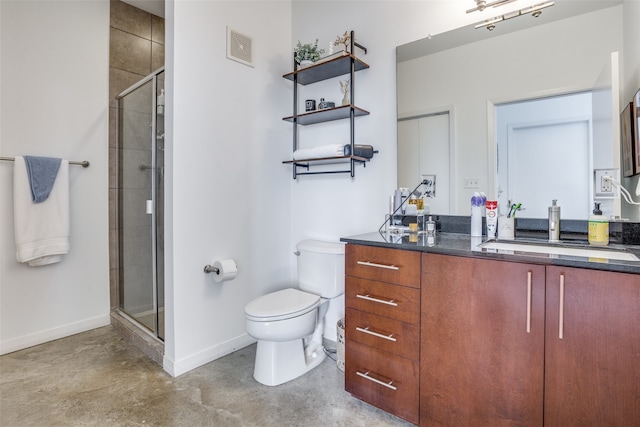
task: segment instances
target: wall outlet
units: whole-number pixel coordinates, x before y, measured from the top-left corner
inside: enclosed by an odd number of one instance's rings
[[[464,180],[464,189],[479,189],[479,178],[475,177],[465,177]]]
[[[436,175],[430,175],[422,174],[422,182],[427,181],[426,182],[423,186],[423,191],[425,196],[428,197],[432,198],[436,197]]]
[[[614,192],[613,189],[613,185],[609,178],[613,178],[615,175],[615,170],[611,169],[594,169],[595,180],[594,184],[595,194],[596,197],[612,197]]]

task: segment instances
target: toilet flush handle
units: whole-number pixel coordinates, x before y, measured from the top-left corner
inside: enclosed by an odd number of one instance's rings
[[[295,254],[293,255],[300,256],[301,252],[300,254],[300,251],[296,251],[292,253]]]

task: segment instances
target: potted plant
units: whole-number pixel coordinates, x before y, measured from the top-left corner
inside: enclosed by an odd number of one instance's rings
[[[295,53],[295,62],[304,67],[310,65],[314,62],[321,58],[321,55],[326,51],[323,49],[318,49],[318,39],[316,39],[314,43],[302,44],[299,40],[294,51]]]

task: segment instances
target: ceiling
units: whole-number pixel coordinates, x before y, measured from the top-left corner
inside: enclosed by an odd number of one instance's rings
[[[165,17],[165,0],[121,0],[135,7],[143,10],[163,18]]]

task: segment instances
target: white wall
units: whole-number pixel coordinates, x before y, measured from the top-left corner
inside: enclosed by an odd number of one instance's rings
[[[27,154],[91,161],[88,170],[78,166],[70,166],[71,250],[61,263],[39,267],[29,267],[16,262],[13,232],[13,163],[0,161],[0,352],[6,353],[109,323],[108,216],[107,160],[108,156],[108,74],[109,2],[4,1],[0,2],[1,28],[1,67],[0,156],[12,156]]]
[[[167,324],[164,367],[172,375],[178,375],[254,341],[246,334],[244,324],[244,307],[251,299],[268,291],[285,287],[292,283],[291,264],[294,258],[290,235],[291,204],[289,171],[281,162],[290,154],[291,127],[282,120],[291,101],[289,82],[281,77],[289,68],[291,8],[290,1],[177,1],[167,3],[167,113],[167,182],[173,182],[167,190],[167,245],[173,252],[167,254]],[[255,69],[226,58],[226,25],[254,37]],[[203,266],[221,258],[234,258],[239,272],[235,280],[216,284],[212,276],[203,273]]]

